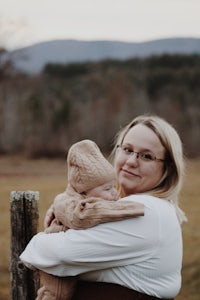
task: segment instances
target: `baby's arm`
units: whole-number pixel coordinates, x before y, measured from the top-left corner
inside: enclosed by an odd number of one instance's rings
[[[76,229],[83,229],[87,228],[92,227],[98,224],[108,222],[117,221],[128,218],[142,216],[144,215],[144,205],[133,201],[119,201],[110,201],[92,197],[83,200],[74,198],[72,200],[68,197],[65,198],[64,192],[61,196],[55,199],[54,206],[54,212],[57,219],[66,227]]]
[[[69,228],[73,228],[72,222],[73,214],[74,211],[79,201],[84,198],[77,193],[73,193],[73,196],[69,195],[69,193],[64,192],[62,193],[57,195],[55,198],[53,203],[49,208],[46,213],[44,220],[44,224],[45,232],[48,233],[53,233],[61,231],[65,231]]]

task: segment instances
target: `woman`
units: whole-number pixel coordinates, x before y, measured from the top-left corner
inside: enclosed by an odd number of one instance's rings
[[[182,239],[180,223],[187,219],[178,205],[178,196],[181,188],[184,171],[184,165],[181,140],[172,126],[162,119],[154,116],[140,116],[135,119],[118,134],[113,152],[114,156],[114,161],[120,192],[123,199],[118,201],[133,200],[145,205],[145,216],[126,220],[102,224],[86,230],[73,230],[52,234],[39,233],[32,239],[21,257],[23,261],[51,274],[59,276],[70,276],[79,275],[79,279],[87,282],[80,284],[73,299],[93,299],[94,294],[97,299],[173,299],[179,292],[181,285]],[[88,282],[103,282],[98,284]],[[103,289],[99,288],[103,285]]]

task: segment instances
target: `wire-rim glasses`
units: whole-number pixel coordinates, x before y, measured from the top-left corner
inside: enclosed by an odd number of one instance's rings
[[[157,161],[164,162],[164,159],[159,158],[154,155],[150,153],[142,152],[137,152],[135,151],[130,147],[126,145],[117,145],[117,149],[120,149],[124,155],[125,154],[127,156],[131,156],[135,154],[136,154],[136,158],[146,162]]]

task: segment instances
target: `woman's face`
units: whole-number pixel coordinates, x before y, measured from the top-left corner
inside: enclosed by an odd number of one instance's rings
[[[165,150],[156,134],[150,129],[146,125],[138,124],[131,128],[124,138],[122,145],[117,149],[115,160],[115,165],[116,169],[117,179],[121,187],[123,194],[128,195],[138,193],[142,193],[150,190],[157,186],[163,174],[164,164]],[[163,160],[157,160],[153,158],[161,159]]]

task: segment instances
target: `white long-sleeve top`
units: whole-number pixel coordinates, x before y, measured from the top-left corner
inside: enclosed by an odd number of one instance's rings
[[[76,230],[70,229],[65,232],[53,233],[51,234],[39,233],[33,237],[19,258],[26,264],[31,265],[46,272],[59,276],[68,276],[79,275],[80,279],[96,281],[116,283],[141,292],[161,298],[172,298],[176,296],[180,290],[181,282],[182,250],[182,237],[180,225],[177,218],[174,206],[168,201],[144,194],[128,196],[120,200],[133,200],[144,204],[145,208],[145,215],[140,217],[113,222],[101,224],[91,228],[83,230]]]

